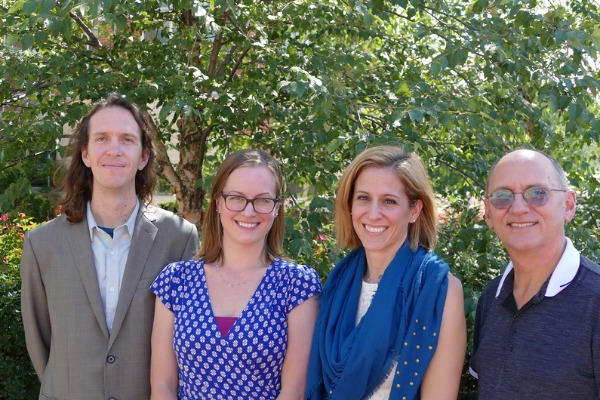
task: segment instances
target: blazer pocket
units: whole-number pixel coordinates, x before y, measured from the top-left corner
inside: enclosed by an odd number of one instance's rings
[[[39,399],[44,400],[62,400],[57,397],[51,396],[46,395],[42,393],[40,393]]]

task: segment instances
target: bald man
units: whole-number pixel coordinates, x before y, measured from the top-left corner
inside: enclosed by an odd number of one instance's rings
[[[478,302],[470,373],[479,380],[479,398],[485,400],[504,399],[600,399],[600,267],[580,254],[566,236],[564,226],[573,219],[576,207],[576,194],[569,187],[564,171],[555,159],[539,151],[522,149],[510,153],[501,158],[489,172],[485,204],[485,219],[488,227],[494,231],[507,250],[510,260],[503,275],[494,279],[485,289]]]

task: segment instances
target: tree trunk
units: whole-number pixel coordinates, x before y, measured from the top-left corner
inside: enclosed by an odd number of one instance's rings
[[[203,202],[206,194],[203,188],[198,184],[202,178],[202,166],[205,155],[207,139],[211,128],[201,129],[196,118],[192,117],[186,119],[182,117],[178,122],[179,132],[179,149],[180,157],[179,164],[175,167],[169,158],[165,144],[157,140],[156,151],[159,176],[167,180],[173,189],[178,203],[177,213],[200,228],[203,220]]]

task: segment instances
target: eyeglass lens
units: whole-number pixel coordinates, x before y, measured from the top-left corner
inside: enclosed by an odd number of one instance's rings
[[[268,213],[272,212],[275,206],[276,200],[268,198],[262,198],[248,199],[242,196],[232,195],[222,195],[225,199],[225,204],[227,208],[231,211],[239,212],[245,209],[248,203],[251,203],[256,213]]]
[[[525,201],[529,206],[540,207],[546,204],[549,198],[549,190],[541,187],[533,187],[521,192],[515,192],[505,189],[498,190],[492,193],[489,197],[491,203],[495,208],[502,209],[509,208],[513,203],[516,194],[522,194]]]

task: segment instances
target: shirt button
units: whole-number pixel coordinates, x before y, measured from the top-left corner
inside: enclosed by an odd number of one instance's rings
[[[112,355],[109,355],[107,358],[107,362],[110,364],[112,364],[116,361],[116,357]]]
[[[110,292],[114,292],[115,290],[115,288],[114,287],[110,287],[109,290]]]
[[[109,397],[108,400],[115,400],[117,399],[113,397]]]

